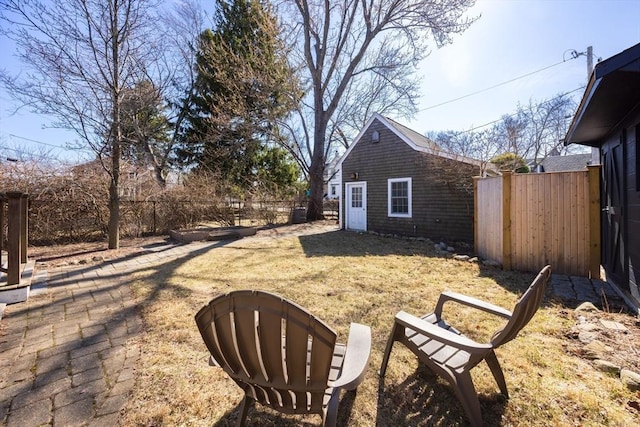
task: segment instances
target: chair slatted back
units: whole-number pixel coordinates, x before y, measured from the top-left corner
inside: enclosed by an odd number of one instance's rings
[[[518,301],[515,306],[510,319],[507,323],[504,328],[496,332],[492,338],[491,342],[495,348],[514,339],[522,328],[530,321],[538,309],[544,297],[551,274],[550,266],[546,265],[538,274],[529,287]]]
[[[261,291],[240,290],[218,296],[196,314],[196,322],[206,346],[217,363],[246,391],[250,389],[253,397],[261,403],[289,413],[321,412],[336,340],[336,333],[324,323],[296,304],[273,294]]]

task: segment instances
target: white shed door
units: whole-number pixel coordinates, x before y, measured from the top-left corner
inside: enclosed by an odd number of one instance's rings
[[[345,191],[346,193],[346,228],[349,230],[365,231],[367,229],[366,224],[366,182],[357,182],[353,183],[346,183]]]

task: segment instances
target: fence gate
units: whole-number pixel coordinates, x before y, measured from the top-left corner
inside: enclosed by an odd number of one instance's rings
[[[491,178],[476,178],[475,183],[475,239],[476,251],[480,257],[498,262],[506,269],[536,272],[548,263],[555,273],[600,278],[600,211],[599,166],[589,166],[587,171],[529,174],[514,174],[504,171],[502,176]]]

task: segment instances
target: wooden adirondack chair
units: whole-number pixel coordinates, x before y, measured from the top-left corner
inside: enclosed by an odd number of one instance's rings
[[[474,426],[482,426],[483,422],[479,400],[470,373],[471,369],[485,359],[502,393],[508,398],[508,393],[503,373],[495,353],[494,349],[514,339],[518,333],[530,320],[537,310],[543,298],[551,273],[550,267],[546,266],[538,274],[530,286],[516,304],[513,312],[477,299],[452,292],[441,293],[434,312],[419,318],[402,311],[396,315],[394,325],[386,346],[379,376],[384,377],[393,343],[397,340],[407,347],[426,365],[435,373],[447,380],[455,390],[456,395],[461,402],[468,417]],[[455,302],[468,306],[508,319],[504,327],[495,332],[489,343],[478,343],[466,337],[442,319],[443,304],[449,301]]]
[[[261,291],[240,290],[218,296],[196,314],[195,319],[203,339],[211,355],[210,364],[221,367],[244,391],[245,396],[241,405],[238,426],[243,426],[249,406],[255,401],[281,412],[291,414],[315,413],[322,416],[324,426],[335,426],[340,389],[353,390],[363,381],[369,360],[371,344],[371,332],[368,326],[351,323],[348,345],[336,344],[336,333],[324,323],[296,304],[276,295]]]

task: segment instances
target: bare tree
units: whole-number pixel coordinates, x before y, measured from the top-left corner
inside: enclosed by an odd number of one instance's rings
[[[512,153],[524,159],[531,159],[536,162],[551,154],[559,154],[568,152],[563,142],[569,123],[569,119],[572,115],[575,108],[575,102],[569,93],[561,93],[547,100],[539,101],[529,100],[527,105],[518,105],[516,113],[503,116],[502,120],[493,126],[490,133],[494,144],[498,147],[499,153]]]
[[[500,121],[492,127],[491,134],[500,152],[509,152],[514,154],[520,156],[525,149],[525,132],[528,125],[519,105],[517,114],[509,115],[503,115]]]
[[[468,159],[472,159],[478,162],[479,168],[474,174],[484,177],[491,159],[501,152],[497,144],[495,144],[495,129],[481,130],[468,129],[470,130],[458,132],[450,130],[437,132],[430,132],[426,135],[445,153],[462,157]]]
[[[519,107],[518,112],[521,121],[526,124],[521,152],[524,158],[542,159],[553,153],[559,154],[566,151],[563,141],[576,105],[572,97],[568,94],[559,94],[548,100],[541,102],[530,101],[527,105]]]
[[[15,41],[18,56],[27,70],[17,77],[1,74],[2,82],[14,97],[35,112],[56,117],[53,126],[74,130],[85,144],[93,149],[110,176],[109,195],[109,248],[119,248],[119,189],[121,150],[123,142],[122,119],[123,91],[146,79],[150,72],[148,65],[153,61],[158,44],[153,42],[154,20],[150,19],[152,10],[156,5],[153,0],[56,0],[40,1],[0,0],[3,33]]]
[[[520,159],[532,159],[537,162],[552,154],[566,154],[568,150],[563,143],[563,139],[566,134],[570,118],[575,108],[575,103],[572,97],[567,93],[557,95],[550,99],[539,102],[530,101],[527,105],[518,105],[516,112],[509,115],[505,115],[488,129],[481,130],[473,129],[458,132],[452,131],[429,132],[428,136],[441,147],[444,151],[470,157],[486,163],[500,155],[509,153]]]
[[[288,124],[290,149],[300,163],[308,178],[311,196],[308,203],[307,220],[316,220],[322,218],[323,174],[327,155],[336,141],[348,146],[351,130],[362,125],[374,109],[389,114],[412,114],[415,110],[416,90],[417,85],[413,77],[416,65],[428,54],[427,41],[431,35],[438,47],[451,42],[451,35],[462,32],[474,21],[463,16],[475,0],[372,0],[368,1],[350,0],[329,1],[325,0],[282,1],[279,7],[288,40],[293,43],[291,57],[294,67],[299,67],[303,85],[309,90],[295,117]]]
[[[435,132],[428,132],[426,136],[439,146],[443,151],[456,154],[467,157],[477,159],[482,159],[484,140],[482,132],[477,132],[472,130],[459,132],[451,130]]]

